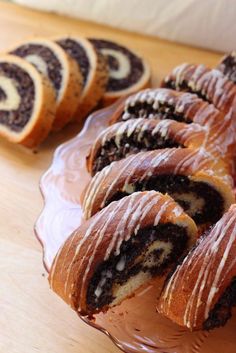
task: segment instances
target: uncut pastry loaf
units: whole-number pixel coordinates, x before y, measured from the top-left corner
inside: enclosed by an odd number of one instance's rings
[[[158,311],[175,322],[192,330],[210,330],[217,327],[224,326],[231,316],[233,307],[236,306],[236,205],[234,204],[230,208],[214,227],[209,234],[201,238],[197,245],[187,256],[182,263],[178,266],[173,274],[167,282],[160,299],[158,306]]]
[[[220,61],[216,68],[218,70],[224,74],[227,78],[235,84],[236,84],[236,52],[234,51],[230,53],[225,55]]]
[[[109,308],[118,304],[128,297],[132,296],[139,287],[145,285],[153,276],[158,281],[161,289],[165,278],[179,257],[183,255],[196,240],[197,229],[194,221],[183,212],[182,208],[175,203],[169,196],[151,191],[135,193],[111,204],[89,220],[83,223],[67,240],[58,253],[53,263],[49,277],[51,288],[73,308],[82,315],[91,315],[100,311],[105,311]]]
[[[57,103],[56,114],[53,124],[53,129],[58,130],[64,127],[73,117],[77,108],[79,98],[81,93],[82,85],[82,78],[80,70],[76,62],[68,56],[64,50],[59,45],[48,39],[35,38],[26,42],[22,43],[11,49],[11,53],[23,58],[35,66],[39,72],[46,76],[50,80],[55,91]]]
[[[94,48],[90,41],[84,38],[73,36],[68,37],[61,37],[55,39],[56,43],[62,47],[66,52],[69,56],[75,60],[82,74],[82,90],[81,95],[77,101],[77,108],[75,114],[75,120],[79,121],[86,117],[98,104],[102,97],[105,92],[108,79],[108,68],[107,63],[104,57],[98,52]]]
[[[138,191],[151,190],[159,191],[163,193],[167,193],[174,198],[195,221],[203,229],[216,222],[235,200],[234,194],[232,188],[232,182],[231,178],[227,176],[223,162],[211,158],[206,150],[194,150],[187,148],[166,149],[143,152],[132,155],[122,160],[112,163],[96,174],[89,183],[82,197],[82,202],[85,218],[88,218],[105,207],[111,202]]]
[[[150,68],[146,61],[129,49],[115,42],[102,39],[94,38],[89,40],[99,52],[107,58],[109,69],[109,79],[107,84],[106,91],[103,96],[102,101],[103,105],[108,105],[112,103],[116,100],[122,97],[133,93],[150,86],[150,77],[151,75]]]
[[[226,114],[233,110],[234,117],[235,117],[236,101],[236,88],[233,82],[230,81],[223,73],[216,69],[212,69],[208,68],[204,65],[196,65],[185,63],[173,69],[171,73],[162,81],[162,87],[164,87],[180,91],[184,91],[194,93],[208,102],[214,104],[216,108],[220,110],[222,113]]]
[[[56,108],[56,99],[54,90],[49,80],[38,72],[35,67],[26,61],[16,56],[10,55],[0,55],[0,134],[12,142],[21,144],[28,147],[34,147],[41,143],[47,136],[51,129],[54,120]]]

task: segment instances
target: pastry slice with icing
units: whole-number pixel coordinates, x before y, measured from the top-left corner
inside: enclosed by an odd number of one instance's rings
[[[211,126],[218,122],[222,123],[224,119],[224,116],[214,105],[204,101],[195,94],[193,94],[186,92],[180,92],[164,88],[156,88],[154,89],[147,89],[132,95],[123,101],[111,117],[111,124],[120,121],[124,121],[137,118],[154,119],[169,119],[190,124],[192,122],[197,123],[203,126]]]
[[[90,39],[90,40],[97,50],[104,55],[107,59],[109,67],[109,78],[107,86],[106,91],[103,97],[103,104],[106,105],[113,103],[117,99],[126,95],[128,95],[146,87],[150,86],[150,69],[148,64],[140,57],[138,55],[127,48],[116,43],[111,41],[99,39]]]
[[[177,268],[166,284],[158,305],[158,311],[178,324],[186,327],[192,330],[208,330],[225,325],[232,315],[232,309],[236,304],[236,206],[235,204],[230,207],[228,212],[222,217],[206,237],[202,237],[197,245]]]
[[[197,229],[195,224],[171,198],[165,195],[151,191],[136,193],[112,203],[106,208],[84,223],[70,236],[60,250],[53,263],[49,278],[52,289],[60,296],[74,309],[82,315],[91,315],[100,311],[105,311],[111,307],[117,305],[125,299],[135,294],[135,290],[149,282],[151,278],[155,277],[161,289],[165,278],[179,257],[183,255],[196,240]]]
[[[235,84],[236,84],[236,52],[234,51],[230,53],[225,55],[221,60],[217,66],[216,69],[223,73],[227,78]]]
[[[138,118],[140,119],[132,119],[111,125],[100,134],[92,146],[90,153],[87,159],[87,167],[90,174],[94,175],[112,162],[120,160],[132,154],[135,154],[139,152],[164,148],[183,147],[199,148],[202,146],[207,144],[208,137],[209,135],[205,128],[197,124],[189,124],[181,123],[171,120],[147,119]],[[208,146],[210,147],[210,140]]]
[[[13,54],[23,58],[35,66],[39,72],[46,76],[50,80],[55,91],[57,102],[56,116],[53,125],[53,129],[58,130],[65,126],[70,121],[71,121],[75,113],[80,95],[82,86],[82,77],[78,66],[75,61],[71,59],[59,45],[47,39],[33,39],[18,46],[11,50],[11,54]]]
[[[105,207],[111,202],[138,191],[151,190],[167,193],[181,205],[188,215],[192,217],[197,224],[203,229],[216,222],[235,200],[233,191],[231,187],[231,179],[226,176],[223,162],[211,158],[205,150],[198,151],[187,148],[172,148],[138,153],[130,156],[120,161],[114,162],[95,175],[88,185],[83,196],[83,207],[85,218],[87,219]]]
[[[60,45],[64,49],[68,55],[76,61],[77,65],[80,70],[82,74],[82,91],[81,95],[77,100],[77,107],[75,115],[75,120],[79,121],[85,117],[97,106],[103,95],[106,89],[108,78],[108,69],[106,61],[103,56],[96,51],[92,45],[88,40],[84,38],[74,37],[62,37],[56,39],[56,43]]]
[[[21,144],[30,147],[34,147],[41,143],[47,136],[51,129],[54,120],[56,107],[56,99],[54,90],[49,80],[38,72],[35,67],[19,57],[11,55],[2,55],[0,58],[0,135],[5,137],[12,142]]]
[[[197,94],[201,98],[206,101],[215,105],[215,107],[225,114],[229,113],[233,109],[235,113],[236,99],[236,88],[233,82],[232,82],[221,72],[219,70],[207,68],[206,66],[202,65],[194,65],[185,63],[181,65],[174,68],[172,72],[164,79],[162,83],[162,87],[170,88],[175,90],[188,92]]]

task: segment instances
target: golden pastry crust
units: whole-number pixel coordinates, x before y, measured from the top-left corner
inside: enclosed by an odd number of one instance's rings
[[[118,99],[148,87],[150,87],[151,83],[151,72],[150,67],[146,60],[142,58],[134,52],[127,48],[117,43],[107,40],[95,38],[91,38],[90,40],[94,46],[104,57],[108,57],[109,75],[108,85],[101,102],[102,106],[107,106],[113,103]],[[109,81],[113,79],[113,84],[117,85],[121,82],[127,80],[126,88],[109,87]],[[142,65],[142,72],[140,77],[133,82],[132,80],[140,69],[141,71],[140,64]],[[115,68],[112,68],[111,64],[109,64],[109,57],[111,57],[115,64]],[[132,72],[133,68],[135,70]]]
[[[118,254],[121,248],[122,242],[127,241],[132,237],[135,237],[138,229],[143,229],[152,226],[156,226],[160,223],[170,223],[182,226],[187,229],[188,239],[187,249],[195,242],[197,231],[196,225],[170,197],[153,191],[136,193],[112,204],[89,220],[83,223],[67,240],[58,253],[54,260],[49,277],[49,281],[52,289],[74,309],[83,315],[91,314],[87,301],[87,294],[89,284],[95,271],[101,263],[109,259],[114,253]],[[166,277],[168,271],[160,275],[160,277]]]
[[[47,136],[51,129],[55,117],[56,105],[56,99],[54,90],[49,80],[41,75],[35,68],[35,67],[19,57],[11,55],[0,55],[0,64],[3,63],[12,64],[24,71],[30,76],[34,84],[35,94],[35,100],[32,115],[29,120],[20,132],[16,132],[1,124],[0,129],[0,134],[12,142],[24,145],[24,146],[32,148],[38,146]]]
[[[192,330],[204,329],[205,322],[225,291],[236,277],[236,206],[235,204],[230,207],[228,212],[218,222],[207,236],[201,239],[197,245],[177,268],[167,283],[164,289],[158,304],[158,311],[175,322]]]
[[[71,121],[74,116],[78,103],[82,88],[82,76],[79,68],[76,62],[70,57],[67,54],[60,46],[51,40],[40,38],[35,38],[33,39],[19,43],[8,51],[15,55],[19,55],[19,51],[28,46],[30,49],[30,45],[38,45],[46,49],[50,50],[59,62],[61,66],[60,75],[61,73],[61,85],[58,91],[54,87],[57,98],[57,104],[56,115],[54,120],[52,130],[61,130],[67,123]],[[39,71],[50,79],[54,85],[54,83],[48,75],[47,67],[53,64],[45,62],[44,57],[41,57],[36,49],[35,53],[32,51],[31,55],[20,56],[30,62],[31,62],[32,53],[34,57],[34,64]],[[37,57],[40,60],[37,67]],[[44,68],[42,69],[42,63]]]

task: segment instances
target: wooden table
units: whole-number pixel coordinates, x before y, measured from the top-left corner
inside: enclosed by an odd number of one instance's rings
[[[55,148],[58,144],[72,136],[72,129],[68,128],[61,133],[51,136],[40,149],[37,154],[0,140],[0,171],[1,175],[0,192],[1,197],[0,212],[1,221],[0,230],[0,304],[0,353],[30,353],[34,352],[51,353],[110,353],[119,351],[104,335],[89,327],[79,320],[72,310],[68,307],[55,295],[49,289],[46,272],[42,264],[42,253],[41,248],[33,233],[33,225],[43,205],[38,186],[39,178],[49,165]],[[153,82],[156,86],[162,77],[174,66],[185,61],[206,64],[214,67],[220,55],[218,54],[171,43],[152,38],[125,32],[90,23],[29,10],[10,4],[0,2],[0,50],[4,50],[16,41],[35,35],[46,36],[71,34],[102,37],[116,40],[141,53],[150,62],[153,73]]]

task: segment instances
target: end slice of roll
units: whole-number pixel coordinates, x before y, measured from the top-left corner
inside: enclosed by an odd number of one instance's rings
[[[79,68],[76,62],[69,56],[66,53],[59,45],[48,39],[35,38],[26,42],[19,44],[10,50],[11,54],[13,54],[23,58],[35,66],[39,72],[46,76],[50,81],[55,91],[57,103],[56,115],[53,124],[53,130],[59,130],[64,127],[67,123],[71,121],[74,116],[82,89],[82,76]]]
[[[56,105],[56,98],[54,90],[49,80],[45,77],[41,75],[35,67],[26,61],[14,55],[0,55],[0,135],[6,137],[10,142],[18,143],[31,148],[40,144],[47,136],[51,129],[55,117]]]
[[[148,283],[151,278],[155,277],[160,283],[160,290],[164,280],[174,264],[189,248],[196,240],[197,229],[194,221],[183,212],[182,208],[175,203],[169,196],[151,191],[136,193],[116,202],[111,203],[108,207],[84,223],[72,234],[61,248],[54,261],[49,277],[49,281],[53,290],[75,310],[84,315],[91,315],[100,311],[105,311],[111,307],[117,305],[125,299],[133,295],[138,288]]]
[[[126,47],[114,42],[107,40],[95,38],[91,38],[90,40],[93,45],[107,60],[109,68],[109,79],[107,84],[106,91],[103,96],[102,101],[103,105],[106,106],[112,103],[116,100],[120,98],[133,93],[150,86],[150,80],[151,72],[148,63],[138,55]]]
[[[192,330],[209,330],[226,325],[232,314],[232,309],[236,304],[236,206],[235,204],[230,207],[228,212],[222,217],[207,236],[201,238],[197,245],[177,268],[166,284],[158,304],[158,311],[176,323]]]

